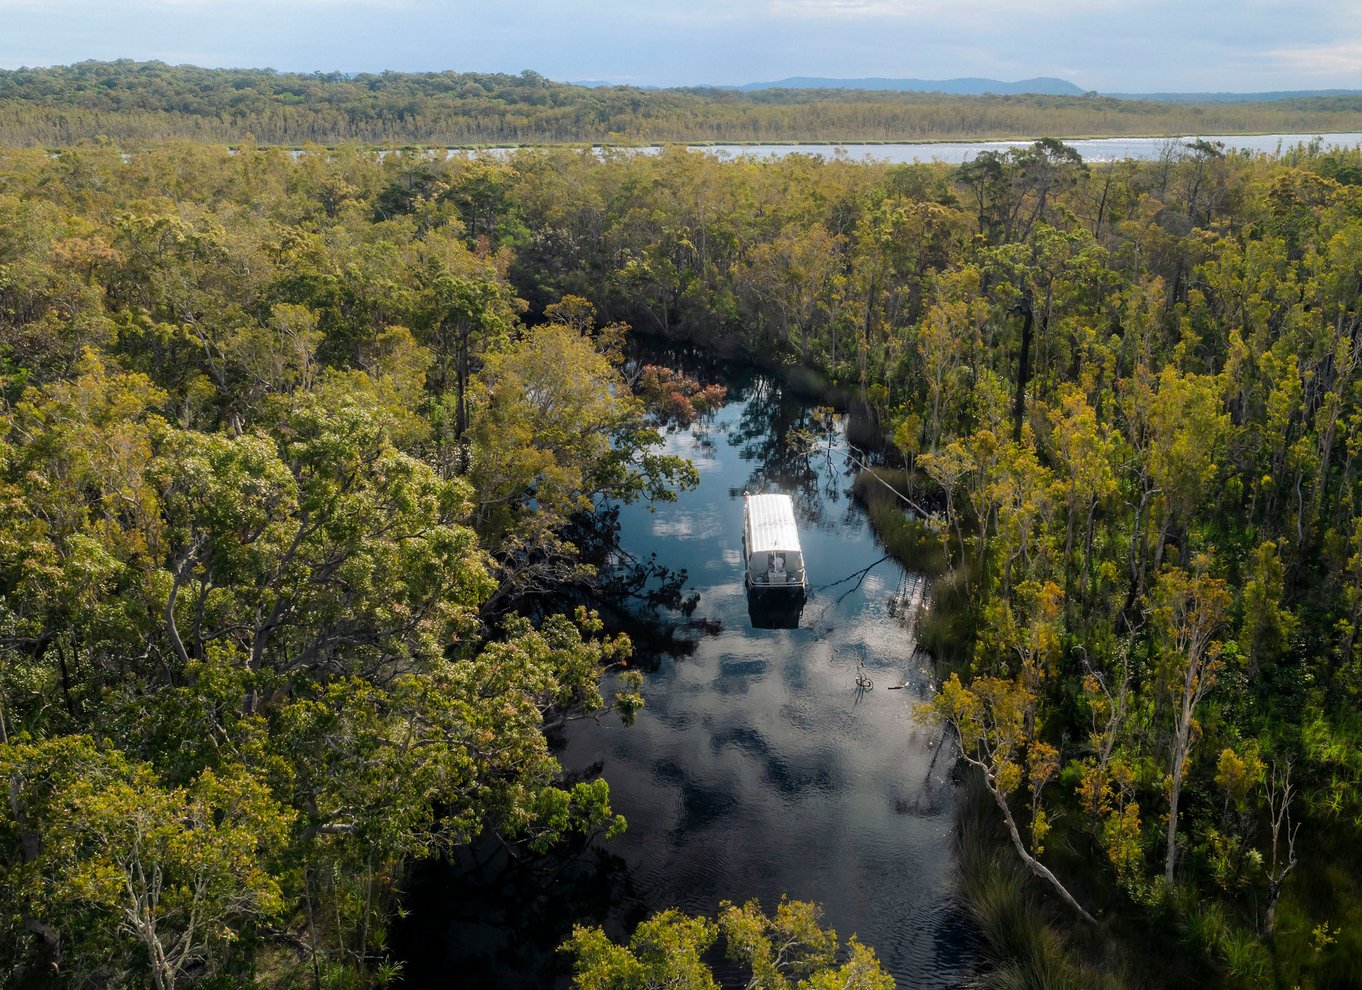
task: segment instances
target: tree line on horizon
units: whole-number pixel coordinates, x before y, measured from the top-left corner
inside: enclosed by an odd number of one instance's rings
[[[715,88],[590,87],[553,82],[536,73],[286,73],[257,69],[214,69],[122,60],[0,71],[0,145],[63,147],[103,138],[130,147],[172,138],[285,145],[358,143],[378,145],[469,146],[569,143],[830,142],[947,140],[1024,137],[1296,132],[1339,133],[1362,130],[1362,95],[1322,96],[1249,103],[1151,101],[1097,96],[1008,95],[978,96],[833,89],[743,91]]]

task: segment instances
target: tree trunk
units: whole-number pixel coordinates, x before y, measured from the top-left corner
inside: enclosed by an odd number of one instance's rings
[[[76,719],[76,712],[71,690],[71,678],[64,648],[58,639],[55,646],[59,664],[59,671],[64,702],[69,716]]]
[[[1099,500],[1094,496],[1091,500],[1087,517],[1085,537],[1085,553],[1082,572],[1080,576],[1080,594],[1086,599],[1091,570],[1095,520],[1095,515]]]
[[[1270,937],[1274,933],[1275,921],[1275,911],[1280,894],[1282,885],[1281,881],[1269,878],[1266,909],[1264,923],[1264,934]]]
[[[986,769],[984,770],[985,783],[1002,813],[1008,831],[1015,849],[1025,864],[1035,876],[1049,884],[1054,891],[1087,922],[1095,925],[1097,920],[1083,908],[1056,876],[1027,850],[1004,794],[997,790]]]
[[[456,362],[456,412],[455,435],[456,439],[461,438],[468,427],[466,396],[469,372],[468,336],[466,332],[459,332]]]
[[[1100,202],[1097,217],[1094,226],[1093,235],[1095,240],[1100,242],[1101,237],[1100,235],[1105,213],[1111,181],[1110,168],[1108,168]]]
[[[1030,373],[1030,352],[1032,342],[1033,310],[1029,297],[1021,305],[1023,320],[1013,417],[1013,441],[1020,443],[1021,431],[1025,410],[1025,396]]]
[[[1166,846],[1165,877],[1166,887],[1171,890],[1174,874],[1180,794],[1184,780],[1184,767],[1188,754],[1193,708],[1193,690],[1198,664],[1189,659],[1180,720],[1176,730],[1173,753],[1169,816]]]
[[[1164,877],[1166,888],[1171,889],[1173,883],[1176,854],[1176,843],[1178,807],[1182,782],[1182,774],[1180,766],[1174,772],[1170,796],[1169,819],[1166,842],[1166,857]]]
[[[23,799],[23,781],[16,773],[10,777],[8,783],[8,794],[10,809],[16,825],[20,840],[20,847],[24,862],[31,862],[37,858],[41,851],[41,839],[37,831],[33,828],[27,815]]]

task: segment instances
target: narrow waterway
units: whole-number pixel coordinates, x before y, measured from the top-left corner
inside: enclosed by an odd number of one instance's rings
[[[853,479],[841,417],[830,418],[765,374],[728,373],[729,402],[706,423],[668,433],[668,449],[696,463],[702,483],[670,505],[623,507],[618,518],[620,554],[684,573],[690,611],[640,605],[626,624],[637,642],[647,705],[631,728],[612,720],[576,723],[559,755],[568,770],[602,774],[610,783],[614,808],[629,820],[627,833],[554,865],[520,870],[464,862],[462,874],[424,880],[411,899],[420,923],[405,930],[419,951],[405,950],[412,978],[457,971],[506,985],[546,986],[544,974],[563,965],[551,952],[576,917],[603,922],[618,937],[645,915],[669,907],[713,915],[720,901],[756,898],[773,908],[782,895],[821,902],[827,924],[874,947],[901,987],[951,987],[963,984],[973,965],[970,930],[955,902],[949,760],[936,758],[936,732],[917,723],[911,708],[930,693],[934,672],[915,646],[911,624],[890,601],[923,585],[886,557],[849,490]],[[750,614],[740,571],[743,490],[790,493],[794,498],[811,588],[796,628],[777,628]],[[857,687],[862,666],[874,687]]]

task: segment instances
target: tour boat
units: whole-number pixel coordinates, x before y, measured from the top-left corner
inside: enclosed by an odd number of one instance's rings
[[[781,494],[745,494],[743,539],[745,555],[745,586],[751,592],[779,591],[803,593],[807,587],[806,573],[791,497]]]

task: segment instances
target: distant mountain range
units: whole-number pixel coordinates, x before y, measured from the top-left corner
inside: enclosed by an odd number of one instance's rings
[[[771,89],[849,89],[915,92],[935,92],[952,94],[975,95],[988,93],[1004,95],[1010,94],[1080,95],[1085,91],[1074,84],[1058,78],[1041,77],[1012,82],[973,77],[937,80],[882,78],[842,79],[815,77],[793,77],[772,82],[754,82],[732,88],[747,92]]]

